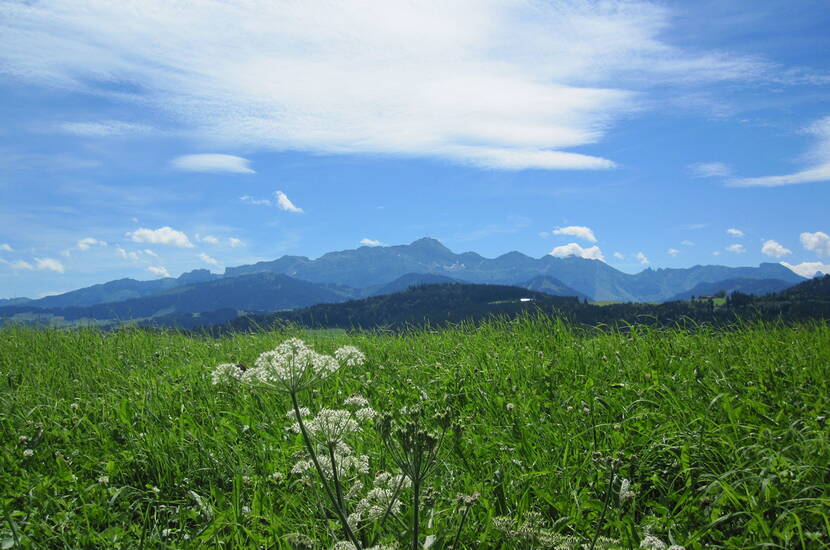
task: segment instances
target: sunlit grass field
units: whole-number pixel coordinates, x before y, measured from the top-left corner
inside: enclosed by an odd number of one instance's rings
[[[362,367],[345,367],[299,397],[309,409],[338,408],[349,395],[361,393],[377,411],[399,415],[405,405],[421,404],[426,410],[448,410],[451,422],[424,494],[421,544],[434,548],[591,548],[637,548],[649,536],[688,548],[830,548],[830,337],[830,330],[823,324],[796,326],[748,325],[731,329],[583,331],[553,320],[529,317],[443,330],[415,330],[399,334],[287,331],[208,338],[171,332],[7,329],[0,331],[0,487],[2,548],[331,548],[343,535],[314,479],[290,473],[303,444],[286,413],[292,406],[286,393],[211,383],[211,371],[219,362],[252,365],[259,354],[296,335],[324,354],[346,344],[358,347],[368,358]],[[356,451],[369,456],[372,471],[395,470],[379,433],[369,421],[351,441]],[[408,547],[408,506],[370,538]],[[481,493],[469,506],[456,497]]]

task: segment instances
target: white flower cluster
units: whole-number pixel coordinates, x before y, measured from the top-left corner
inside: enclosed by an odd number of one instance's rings
[[[309,434],[318,441],[328,444],[341,442],[344,436],[348,434],[360,431],[360,427],[350,411],[338,409],[328,409],[324,408],[319,411],[315,417],[306,423],[306,428]]]
[[[285,341],[272,350],[263,353],[256,359],[254,368],[246,370],[240,379],[244,382],[255,384],[259,383],[279,387],[288,391],[296,391],[305,387],[317,380],[324,378],[338,369],[340,365],[336,359],[330,356],[317,353],[306,345],[301,339],[292,338]]]
[[[355,418],[360,422],[365,422],[373,420],[377,416],[377,412],[369,406],[368,400],[359,394],[354,394],[344,401],[344,406],[358,408],[354,412]]]
[[[241,379],[244,372],[238,365],[226,363],[218,365],[212,372],[212,382],[214,385],[221,384],[228,384],[237,382]]]
[[[386,514],[399,514],[401,508],[400,491],[411,486],[410,480],[403,475],[393,475],[386,472],[379,472],[375,478],[372,489],[356,505],[353,513],[348,516],[347,521],[353,529],[358,529],[361,523],[382,519]]]
[[[345,366],[362,366],[365,361],[365,355],[354,346],[343,346],[335,351],[335,358]]]
[[[366,475],[369,471],[369,457],[365,455],[355,455],[352,449],[343,442],[338,442],[332,447],[338,480],[350,479],[358,475]],[[329,480],[333,479],[333,468],[328,446],[321,444],[317,448],[317,458],[324,477]],[[296,462],[291,471],[294,474],[303,474],[309,471],[314,467],[311,459],[307,457]]]
[[[667,546],[662,540],[652,535],[648,534],[640,541],[640,548],[648,550],[685,550],[684,546],[676,545]]]
[[[352,542],[348,541],[342,541],[336,543],[332,548],[332,550],[357,550],[357,548]],[[393,544],[387,545],[375,545],[371,547],[365,548],[365,550],[397,550],[398,546]]]

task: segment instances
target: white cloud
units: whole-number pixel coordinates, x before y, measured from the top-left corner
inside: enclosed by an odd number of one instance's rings
[[[193,172],[220,173],[229,173],[252,174],[256,173],[249,165],[249,161],[244,158],[232,155],[222,154],[193,154],[177,157],[171,161],[171,165],[177,170]]]
[[[124,249],[120,247],[116,249],[116,254],[123,259],[131,260],[136,261],[139,259],[139,254],[136,252],[129,252]]]
[[[149,249],[144,249],[142,252],[145,254],[154,258],[159,258],[158,254],[153,251]]]
[[[763,243],[761,250],[762,253],[771,257],[780,258],[784,256],[792,253],[792,251],[786,248],[779,243],[773,240],[768,240]]]
[[[685,246],[694,246],[695,244],[695,243],[689,240],[685,240],[681,241],[681,244]]]
[[[148,134],[154,131],[152,127],[141,124],[130,123],[114,120],[105,120],[107,121],[89,122],[64,122],[56,125],[54,129],[59,132],[85,137],[115,137]]]
[[[595,244],[597,240],[593,232],[589,227],[581,226],[566,226],[568,227],[557,228],[552,231],[553,234],[558,235],[565,235],[574,236]]]
[[[823,232],[810,233],[806,232],[800,234],[800,240],[804,248],[815,252],[821,256],[825,256],[830,255],[830,236]]]
[[[34,266],[28,262],[22,260],[18,260],[13,262],[3,262],[8,264],[15,270],[33,270]]]
[[[253,205],[271,206],[272,204],[270,200],[266,199],[256,199],[253,197],[248,195],[244,195],[239,197],[241,202]]]
[[[199,253],[198,256],[202,261],[208,264],[218,266],[220,265],[220,262],[214,258],[204,253]]]
[[[642,252],[637,252],[635,255],[636,259],[642,264],[647,266],[650,262],[646,255]]]
[[[64,273],[65,269],[64,265],[60,261],[50,258],[35,258],[35,264],[34,269],[40,270],[53,271],[59,273]]]
[[[720,256],[721,254],[722,253],[718,250],[716,250],[711,253],[715,256]]]
[[[805,262],[795,265],[790,264],[786,262],[781,262],[781,264],[801,276],[807,278],[812,278],[818,274],[830,274],[830,264],[825,264],[821,262]]]
[[[666,253],[672,256],[676,256],[678,255],[680,251],[676,249],[672,248],[670,248],[666,251]]]
[[[91,237],[87,237],[82,239],[77,242],[76,247],[78,250],[83,251],[89,250],[93,246],[100,246],[104,247],[108,245],[106,242]]]
[[[163,278],[167,278],[172,277],[168,271],[165,267],[161,266],[148,266],[146,270],[158,277]]]
[[[132,242],[159,244],[188,248],[193,248],[194,246],[185,233],[175,230],[168,226],[165,226],[154,230],[143,228],[130,232],[126,233],[126,236],[131,238]]]
[[[710,162],[708,163],[698,163],[689,165],[688,167],[693,177],[698,178],[729,177],[732,172],[731,168],[727,165],[721,162]]]
[[[736,243],[725,247],[725,250],[730,252],[735,253],[741,254],[746,252],[746,250],[742,244],[738,244]]]
[[[745,234],[742,230],[734,228],[730,228],[726,230],[726,233],[734,237],[738,237],[739,238],[744,236]]]
[[[201,238],[198,234],[196,238],[202,242],[204,242],[210,244],[217,244],[219,243],[219,239],[214,236],[210,235],[207,235]]]
[[[806,169],[786,175],[768,176],[734,179],[728,184],[737,187],[749,187],[754,186],[771,187],[825,181],[830,181],[830,115],[816,121],[801,132],[814,136],[815,143],[805,156],[810,164]]]
[[[341,154],[361,153],[440,157],[480,166],[507,169],[593,169],[613,167],[611,160],[568,151],[601,141],[612,123],[646,103],[642,89],[727,81],[745,82],[772,72],[771,66],[755,59],[715,52],[687,51],[667,43],[675,13],[665,6],[647,1],[562,2],[426,1],[328,3],[323,10],[318,3],[269,1],[176,3],[163,0],[143,0],[126,18],[122,4],[97,0],[52,0],[48,2],[0,2],[0,64],[6,74],[24,81],[90,92],[155,109],[200,138],[246,150],[295,150]],[[236,164],[234,172],[251,170],[244,164]]]
[[[0,244],[0,251],[11,252],[13,251],[13,249],[9,244],[3,243],[4,244]]]
[[[244,242],[238,238],[232,237],[228,239],[228,244],[233,248],[244,246]]]
[[[550,256],[561,257],[577,256],[586,259],[592,259],[599,260],[604,262],[606,260],[598,246],[593,246],[585,249],[576,243],[569,243],[569,244],[556,247],[550,252]]]
[[[614,252],[613,255],[614,257],[618,259],[623,260],[625,259],[625,257],[622,253],[618,252]]]
[[[295,206],[289,199],[286,194],[282,191],[276,191],[274,195],[276,199],[278,207],[282,210],[294,213],[303,213],[303,209]]]
[[[363,238],[362,240],[361,238],[360,244],[371,247],[384,245],[381,241],[380,241],[367,238]]]

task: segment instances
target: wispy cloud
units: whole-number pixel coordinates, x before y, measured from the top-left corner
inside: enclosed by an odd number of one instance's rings
[[[205,263],[208,264],[212,265],[217,266],[221,265],[219,261],[212,257],[204,253],[199,253],[198,258]]]
[[[725,250],[729,252],[741,254],[746,252],[746,250],[742,244],[738,244],[736,243],[725,247]]]
[[[106,247],[108,243],[104,241],[91,237],[87,237],[78,241],[75,248],[81,251],[86,251],[95,246]]]
[[[1,244],[0,245],[0,251],[8,252],[12,252],[14,250],[9,244],[5,243]]]
[[[805,156],[809,166],[803,170],[789,174],[780,175],[733,179],[727,184],[736,187],[769,187],[826,181],[830,181],[830,115],[817,121],[803,130],[803,132],[813,136],[815,140],[814,146]]]
[[[646,255],[642,252],[638,252],[635,254],[635,258],[643,265],[648,265],[650,262]]]
[[[367,238],[363,238],[360,242],[361,245],[373,247],[377,246],[381,246],[384,244],[380,241]]]
[[[625,259],[625,255],[619,252],[614,252],[613,255],[616,259],[623,260]]]
[[[555,229],[551,232],[555,235],[567,235],[577,237],[592,243],[596,243],[597,241],[593,231],[589,227],[583,226],[568,226]]]
[[[639,92],[654,85],[684,87],[726,80],[744,81],[767,76],[772,66],[756,59],[721,52],[685,50],[667,43],[673,13],[664,6],[647,1],[564,2],[428,1],[329,3],[324,10],[315,2],[274,2],[263,0],[179,4],[158,0],[145,0],[125,18],[123,5],[95,0],[52,0],[38,3],[8,2],[0,4],[0,61],[6,73],[25,81],[108,95],[117,100],[137,101],[182,122],[193,134],[210,141],[259,150],[297,150],[332,153],[369,153],[443,157],[459,162],[500,169],[603,169],[615,166],[611,160],[571,150],[599,142],[614,121],[642,105]],[[229,164],[222,171],[250,173],[245,163]]]
[[[218,244],[220,240],[216,237],[211,235],[207,235],[200,238],[197,234],[197,239],[203,242],[210,244]]]
[[[272,204],[269,199],[257,199],[248,195],[244,195],[239,197],[240,201],[247,204],[265,206],[271,206]]]
[[[171,161],[171,166],[178,170],[191,172],[222,173],[253,174],[257,172],[250,168],[248,159],[232,155],[222,154],[192,154],[178,157]]]
[[[778,258],[788,255],[793,252],[774,240],[767,240],[762,244],[761,252],[766,255],[771,257]]]
[[[303,209],[296,206],[290,201],[286,194],[282,191],[276,191],[274,195],[278,207],[282,210],[287,211],[293,213],[303,213]]]
[[[234,237],[230,237],[228,240],[228,244],[233,248],[244,246],[245,243],[240,239]]]
[[[739,238],[744,236],[745,234],[742,230],[735,228],[730,228],[726,230],[726,233],[730,235],[731,236]]]
[[[145,228],[141,228],[125,234],[134,242],[157,244],[187,248],[193,248],[194,246],[185,233],[176,230],[168,226],[165,226],[154,230]]]
[[[47,271],[51,271],[59,273],[64,273],[65,269],[64,265],[59,261],[55,259],[51,258],[35,258],[35,263],[34,267],[36,270]]]
[[[674,257],[678,255],[680,252],[680,251],[674,248],[670,248],[665,252],[670,255]]]
[[[114,120],[105,120],[107,121],[87,122],[64,122],[56,124],[53,128],[57,132],[70,134],[82,137],[86,137],[99,138],[144,135],[154,132],[152,127],[142,124],[131,123]]]
[[[172,276],[164,266],[148,266],[147,271],[156,276],[162,278],[168,278]]]
[[[710,162],[706,163],[698,163],[689,165],[688,168],[694,178],[718,178],[727,177],[732,174],[732,170],[727,164],[720,162]]]
[[[584,248],[576,243],[569,243],[569,244],[556,247],[549,253],[551,256],[560,257],[569,257],[574,256],[586,259],[593,259],[605,262],[605,259],[599,247],[595,246]]]

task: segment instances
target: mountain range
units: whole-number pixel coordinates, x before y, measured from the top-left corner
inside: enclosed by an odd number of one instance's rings
[[[759,293],[778,291],[803,281],[801,277],[778,263],[763,263],[756,267],[695,266],[683,269],[648,269],[636,274],[626,274],[601,261],[573,257],[561,258],[548,255],[536,259],[514,251],[492,259],[483,257],[474,252],[454,253],[435,239],[423,238],[407,245],[367,247],[328,253],[316,259],[299,256],[284,256],[276,260],[228,268],[220,276],[203,269],[191,271],[178,277],[144,281],[121,279],[35,300],[17,299],[0,302],[0,319],[26,321],[41,319],[120,321],[152,318],[174,314],[196,314],[222,310],[244,313],[289,310],[324,303],[335,303],[398,292],[417,285],[445,283],[468,283],[515,286],[556,296],[574,296],[581,300],[628,302],[661,302],[693,295],[711,294],[720,290]]]

